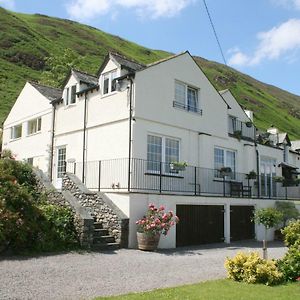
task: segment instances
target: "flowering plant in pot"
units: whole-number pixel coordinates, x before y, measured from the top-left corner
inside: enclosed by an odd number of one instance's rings
[[[171,227],[175,225],[179,221],[178,217],[174,215],[172,211],[165,212],[165,207],[161,205],[158,209],[154,204],[150,204],[146,213],[144,217],[136,221],[137,226],[137,230],[138,248],[142,250],[147,250],[152,251],[156,249],[160,238],[160,234],[167,235]]]

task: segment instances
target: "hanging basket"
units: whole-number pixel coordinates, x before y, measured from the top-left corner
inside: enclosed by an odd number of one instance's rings
[[[137,232],[138,249],[146,251],[152,251],[156,250],[160,239],[160,234],[152,235],[140,232]]]

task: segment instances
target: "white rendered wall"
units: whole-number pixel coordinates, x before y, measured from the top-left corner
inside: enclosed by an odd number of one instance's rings
[[[10,149],[15,154],[17,160],[22,160],[30,158],[33,158],[33,165],[46,172],[48,171],[49,157],[49,153],[51,142],[52,114],[52,107],[49,100],[36,90],[30,83],[26,83],[4,123],[3,136],[3,149]],[[28,121],[39,118],[40,116],[42,120],[41,127],[41,131],[31,135],[27,135],[27,129]],[[22,124],[22,137],[14,140],[10,139],[11,126]]]

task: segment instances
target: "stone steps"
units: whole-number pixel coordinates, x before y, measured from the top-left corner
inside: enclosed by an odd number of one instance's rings
[[[94,221],[94,226],[93,241],[92,250],[115,250],[120,248],[120,244],[115,242],[115,240],[114,236],[110,235],[107,229],[104,229],[101,223],[96,221]]]

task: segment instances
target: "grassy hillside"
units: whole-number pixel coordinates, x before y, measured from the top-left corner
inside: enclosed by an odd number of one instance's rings
[[[4,120],[26,80],[30,79],[39,80],[42,71],[46,69],[45,57],[60,54],[64,48],[71,48],[84,58],[80,67],[84,71],[94,74],[110,49],[142,63],[149,63],[170,55],[166,52],[148,49],[118,37],[103,32],[97,29],[71,21],[49,17],[42,15],[29,15],[10,12],[0,8],[0,97],[1,101],[0,112],[0,123]],[[242,106],[255,112],[255,124],[263,130],[273,124],[282,130],[289,132],[292,138],[300,138],[300,97],[258,81],[233,69],[220,64],[196,57],[197,61],[211,81],[219,89],[230,88]]]

